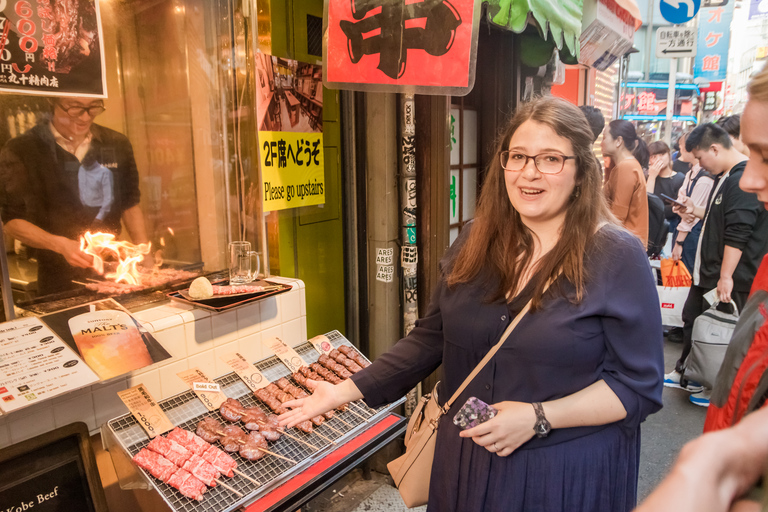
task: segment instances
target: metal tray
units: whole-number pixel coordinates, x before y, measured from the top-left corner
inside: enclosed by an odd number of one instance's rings
[[[187,295],[188,289],[171,292],[165,294],[172,300],[182,302],[198,307],[207,309],[212,311],[221,312],[246,304],[269,297],[286,292],[292,289],[291,285],[260,280],[250,283],[265,286],[276,286],[280,288],[267,291],[248,293],[216,296],[206,299],[192,299]],[[226,284],[229,281],[221,281],[213,282],[214,285]]]
[[[260,482],[259,486],[236,474],[232,479],[222,476],[220,480],[242,493],[242,498],[220,486],[209,488],[200,502],[185,497],[173,488],[141,470],[171,508],[176,511],[194,512],[211,511],[228,512],[261,497],[319,459],[333,448],[357,436],[403,402],[405,398],[377,409],[371,409],[360,400],[350,405],[364,420],[349,411],[339,413],[315,430],[331,442],[315,434],[305,434],[294,428],[288,432],[317,448],[313,450],[304,444],[283,435],[277,442],[269,443],[269,449],[280,455],[293,459],[296,464],[268,455],[255,462],[248,461],[235,454],[231,454],[238,463],[237,470]],[[204,417],[212,416],[226,424],[217,411],[209,412],[191,390],[158,402],[160,406],[175,426],[194,431],[198,422]],[[107,425],[128,455],[132,456],[147,445],[150,439],[130,413],[108,421]],[[260,407],[266,412],[271,412],[251,392],[234,372],[215,379],[227,397],[239,399],[247,407]],[[290,372],[277,357],[273,356],[254,363],[266,378],[273,382],[282,377],[290,378]],[[311,343],[307,342],[294,348],[307,364],[317,361],[320,355]],[[334,348],[344,345],[356,348],[336,330],[326,334]]]

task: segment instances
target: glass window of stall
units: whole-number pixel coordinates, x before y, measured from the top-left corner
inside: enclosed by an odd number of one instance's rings
[[[261,217],[255,148],[248,35],[241,11],[232,1],[176,0],[67,0],[51,3],[71,6],[46,12],[29,10],[30,19],[16,19],[29,1],[9,0],[3,15],[12,22],[0,59],[0,88],[11,75],[24,76],[24,60],[55,68],[62,90],[55,94],[30,88],[2,92],[0,100],[0,202],[14,302],[22,308],[43,304],[70,305],[101,297],[159,290],[199,274],[226,269],[226,242],[247,239],[261,252],[263,224],[255,221]],[[78,83],[78,72],[102,65],[104,69],[106,97],[90,94],[86,82]],[[21,52],[32,49],[30,37],[38,44],[37,53]],[[83,258],[82,246],[95,257]],[[46,30],[59,30],[52,39]],[[2,66],[17,61],[23,66]]]

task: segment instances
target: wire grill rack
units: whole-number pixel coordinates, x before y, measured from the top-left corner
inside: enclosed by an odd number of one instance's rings
[[[243,495],[239,496],[221,486],[209,488],[200,502],[184,497],[175,489],[141,470],[173,510],[183,512],[219,511],[226,512],[259,498],[323,456],[330,448],[356,436],[401,403],[403,399],[374,410],[360,401],[350,404],[345,412],[336,411],[333,418],[324,422],[320,427],[314,426],[313,434],[306,434],[294,428],[287,432],[296,439],[284,435],[276,442],[269,443],[269,450],[284,457],[292,459],[293,463],[268,454],[256,461],[245,460],[236,453],[229,454],[238,462],[238,471],[259,482],[259,485],[236,473],[231,479],[223,476],[219,479]],[[208,415],[223,423],[227,423],[217,411],[209,412],[191,390],[158,402],[161,408],[175,426],[194,432],[199,421]],[[124,449],[132,456],[147,445],[150,439],[130,413],[109,421],[108,426]],[[269,414],[270,410],[257,399],[234,372],[215,379],[227,397],[239,399],[245,407],[258,407]],[[254,363],[267,379],[273,382],[282,377],[291,378],[291,372],[275,355]],[[309,364],[316,361],[320,355],[311,343],[307,342],[293,349]],[[325,334],[334,348],[345,345],[355,348],[338,330]]]

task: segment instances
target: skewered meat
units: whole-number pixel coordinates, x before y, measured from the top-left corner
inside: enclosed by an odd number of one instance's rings
[[[337,384],[343,381],[334,373],[322,365],[318,363],[312,363],[309,367],[322,377],[322,380],[325,380],[333,384]]]
[[[349,358],[340,352],[338,350],[334,349],[327,355],[338,363],[344,365],[350,372],[355,373],[362,370],[362,367],[353,360]]]
[[[166,437],[178,443],[194,453],[201,456],[207,451],[211,444],[207,442],[200,437],[189,431],[177,427],[168,433]]]
[[[271,383],[263,389],[269,393],[273,396],[277,398],[281,403],[285,403],[294,399],[294,397],[287,393],[282,391],[273,383]],[[319,426],[323,424],[326,419],[322,416],[316,416],[310,419],[310,420],[315,426]]]
[[[200,456],[216,468],[216,470],[228,477],[234,477],[234,470],[237,466],[237,462],[219,448],[211,444],[200,437],[189,431],[177,427],[167,435],[167,438],[175,441],[195,454]],[[219,425],[222,424],[215,422]]]
[[[239,453],[242,457],[248,460],[254,461],[262,458],[265,454],[264,450],[267,450],[267,442],[263,436],[258,432],[253,431],[249,433],[245,444],[241,446]]]
[[[223,418],[228,421],[233,422],[239,421],[246,410],[244,406],[237,400],[230,398],[228,398],[220,407],[219,411]]]
[[[174,441],[164,438],[161,436],[157,436],[148,443],[147,448],[163,456],[177,466],[182,467],[187,460],[193,455],[189,450]]]
[[[353,349],[345,345],[341,345],[337,350],[354,361],[363,368],[369,367],[371,363],[367,361],[357,352]]]
[[[260,428],[260,424],[266,422],[267,416],[260,408],[256,407],[246,408],[245,413],[241,418],[242,424],[243,422],[245,428],[252,431],[258,431]]]
[[[133,457],[133,461],[140,467],[148,471],[154,477],[166,483],[176,470],[177,466],[161,455],[144,447]]]
[[[267,289],[263,286],[255,285],[231,285],[229,286],[217,285],[212,286],[214,295],[230,295],[248,293],[257,293],[265,291]]]
[[[323,353],[318,359],[318,363],[332,371],[336,373],[340,378],[345,379],[351,377],[352,373],[347,370],[344,366],[339,364],[329,357]]]
[[[303,390],[297,387],[291,383],[287,378],[284,377],[279,379],[275,383],[279,388],[289,394],[294,398],[299,399],[311,396]],[[324,418],[329,420],[333,418],[334,412],[332,411],[328,411],[322,414]]]
[[[192,272],[167,268],[163,269],[147,269],[138,267],[140,284],[131,284],[123,282],[117,283],[109,281],[100,281],[86,284],[86,288],[97,293],[109,295],[120,295],[135,292],[150,287],[156,287],[185,280],[194,278],[199,274]]]
[[[196,430],[196,434],[203,440],[208,443],[213,443],[221,439],[221,433],[224,427],[219,421],[211,417],[206,417],[198,423]]]
[[[237,462],[229,455],[217,447],[210,444],[208,448],[201,456],[207,461],[220,472],[226,476],[230,477],[234,476],[234,470],[237,466]]]
[[[201,502],[203,498],[203,493],[207,490],[205,484],[183,468],[177,468],[175,473],[170,477],[166,483],[179,490],[180,493],[186,497],[194,499]]]
[[[133,457],[133,461],[140,467],[146,470],[153,476],[173,487],[177,489],[183,496],[200,501],[203,499],[203,494],[206,490],[205,484],[196,478],[187,471],[178,467],[169,460],[156,452],[144,448]]]
[[[254,392],[254,395],[267,405],[275,414],[282,414],[288,411],[287,410],[278,399],[263,388]]]
[[[307,378],[314,380],[321,381],[325,380],[320,375],[310,368],[306,366],[299,367],[299,373]]]
[[[199,480],[210,487],[216,487],[216,481],[221,475],[219,471],[210,463],[198,455],[192,454],[192,456],[186,461],[182,467],[189,472]]]
[[[239,451],[240,446],[245,442],[246,434],[238,427],[234,425],[228,425],[223,428],[222,432],[223,436],[220,440],[222,447],[225,451],[230,453]]]
[[[313,376],[309,377],[299,372],[292,374],[292,377],[301,385],[308,389],[309,388],[306,382],[308,378],[313,378],[313,380],[324,381],[323,377],[317,374],[312,370],[305,367],[299,368],[300,372],[302,368],[306,368],[306,373]],[[336,408],[342,412],[347,411],[348,404],[346,403]]]
[[[269,415],[264,423],[265,424],[260,425],[260,434],[267,440],[273,442],[278,440],[282,436],[282,431],[279,426],[276,415]],[[311,424],[310,427],[311,430]]]

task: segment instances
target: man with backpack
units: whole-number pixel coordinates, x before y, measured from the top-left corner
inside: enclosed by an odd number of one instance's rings
[[[745,192],[739,188],[739,181],[744,170],[747,158],[734,148],[728,134],[719,126],[710,123],[699,126],[688,135],[685,146],[714,177],[714,186],[705,207],[697,207],[688,196],[683,201],[686,207],[684,213],[692,213],[703,220],[693,272],[693,283],[683,310],[683,349],[674,371],[665,375],[664,386],[679,387],[695,393],[702,391],[702,387],[693,382],[686,383],[683,374],[685,363],[691,350],[693,325],[696,318],[710,307],[705,295],[715,288],[718,300],[722,303],[734,302],[739,310],[743,308],[758,267],[766,251],[766,241],[768,237],[768,214],[754,193]],[[698,395],[691,395],[690,400],[694,404],[708,407],[711,390],[707,390]]]

